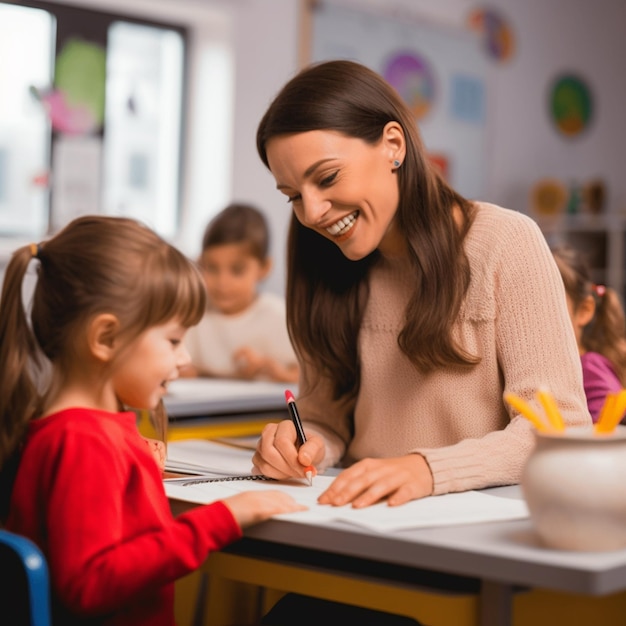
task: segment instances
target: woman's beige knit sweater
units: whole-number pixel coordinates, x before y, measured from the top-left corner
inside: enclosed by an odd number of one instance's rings
[[[471,283],[454,328],[455,337],[463,348],[481,359],[472,369],[446,368],[422,376],[399,349],[397,341],[413,279],[406,264],[379,263],[370,276],[370,295],[359,337],[362,380],[357,402],[332,401],[328,381],[312,387],[313,374],[304,363],[298,405],[306,428],[319,432],[327,441],[327,451],[324,466],[347,464],[368,457],[393,457],[415,452],[424,455],[433,473],[435,494],[517,483],[534,441],[531,423],[504,404],[503,393],[512,392],[536,405],[535,392],[540,386],[551,390],[568,425],[591,424],[584,393],[580,359],[567,309],[563,285],[547,243],[535,222],[523,214],[481,202],[464,245],[471,265]]]

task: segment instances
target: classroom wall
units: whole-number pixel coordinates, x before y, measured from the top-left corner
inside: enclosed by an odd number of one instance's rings
[[[620,0],[491,0],[488,6],[499,9],[513,26],[517,51],[510,61],[490,65],[488,81],[489,101],[487,125],[488,145],[484,199],[527,213],[530,188],[537,179],[548,176],[584,181],[601,175],[608,184],[609,210],[626,214],[626,182],[623,153],[626,142],[626,127],[622,118],[622,103],[626,101],[626,83],[620,63],[626,54],[623,26],[626,22],[626,2]],[[255,132],[259,120],[276,91],[298,70],[302,53],[302,36],[306,36],[302,11],[306,0],[133,0],[61,0],[67,3],[168,16],[196,24],[196,15],[214,15],[213,27],[192,28],[192,38],[196,50],[216,39],[229,56],[233,82],[215,93],[209,80],[203,88],[207,95],[219,97],[226,114],[223,120],[211,119],[204,102],[196,101],[188,124],[193,145],[186,152],[184,227],[176,243],[192,256],[198,249],[200,228],[227,200],[255,201],[268,215],[272,227],[275,268],[265,287],[280,294],[284,289],[284,243],[289,216],[288,204],[275,189],[273,180],[256,155]],[[565,140],[552,129],[547,113],[546,88],[554,73],[573,69],[588,79],[596,100],[596,119],[589,131],[574,139]],[[413,20],[424,20],[461,29],[470,10],[484,5],[471,0],[325,0]],[[196,77],[205,75],[200,58],[194,58]],[[197,95],[199,86],[192,84],[192,95]],[[217,150],[207,152],[206,147],[217,146]]]
[[[286,80],[298,70],[298,64],[301,5],[300,0],[235,0],[231,4],[234,15],[235,48],[236,58],[234,150],[232,165],[232,193],[234,199],[254,202],[264,210],[270,221],[272,236],[271,244],[275,267],[264,285],[268,290],[283,294],[285,282],[284,247],[290,211],[289,206],[282,195],[275,189],[275,181],[263,165],[257,155],[255,142],[256,128],[267,106]]]
[[[508,62],[492,63],[489,75],[488,151],[484,199],[528,213],[530,187],[541,177],[554,176],[566,181],[585,181],[600,175],[607,183],[610,212],[626,213],[626,184],[624,151],[626,144],[626,126],[623,122],[623,104],[626,100],[626,83],[620,61],[626,57],[626,39],[623,35],[623,26],[626,22],[626,3],[621,0],[524,0],[491,0],[488,6],[499,9],[513,27],[516,41],[516,53]],[[232,188],[234,197],[257,201],[271,216],[275,239],[276,271],[268,282],[268,288],[279,291],[283,288],[282,244],[289,212],[282,198],[274,189],[274,182],[257,159],[254,143],[256,125],[271,97],[299,66],[298,35],[303,32],[298,2],[287,0],[234,0],[228,7],[234,13],[236,64],[235,95],[235,123]],[[596,117],[590,129],[579,137],[564,139],[553,130],[547,112],[547,87],[555,74],[567,70],[577,71],[590,83],[595,97]],[[334,0],[339,3],[403,16],[407,19],[427,19],[440,24],[462,28],[470,10],[484,5],[468,0]]]

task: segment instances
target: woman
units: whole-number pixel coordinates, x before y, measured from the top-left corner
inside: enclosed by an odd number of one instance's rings
[[[278,478],[303,475],[304,467],[312,463],[320,470],[339,463],[345,468],[319,500],[323,503],[364,507],[386,498],[390,506],[434,494],[516,483],[534,440],[530,423],[506,406],[502,398],[507,391],[532,402],[538,386],[547,387],[555,397],[568,426],[591,423],[584,396],[579,358],[567,311],[562,282],[548,246],[534,221],[522,214],[485,203],[468,201],[451,188],[429,161],[410,110],[380,75],[352,61],[329,61],[304,69],[283,87],[261,120],[257,134],[258,152],[293,208],[288,246],[287,323],[302,368],[298,406],[309,440],[298,449],[294,429],[289,420],[266,426],[253,457],[256,471]]]

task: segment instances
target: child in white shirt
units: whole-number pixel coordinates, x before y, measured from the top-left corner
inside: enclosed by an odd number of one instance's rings
[[[203,237],[202,250],[199,262],[209,297],[209,306],[201,322],[187,333],[186,344],[193,364],[183,373],[187,376],[203,376],[284,382],[297,382],[299,372],[296,358],[287,331],[284,298],[268,292],[259,292],[258,286],[269,274],[272,265],[269,255],[269,233],[266,219],[256,207],[244,204],[231,204],[218,214],[208,225]]]

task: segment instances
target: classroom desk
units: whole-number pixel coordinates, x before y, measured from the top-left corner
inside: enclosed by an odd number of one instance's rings
[[[211,439],[222,438],[241,438],[260,434],[265,424],[290,418],[286,407],[285,409],[242,413],[243,412],[217,416],[189,416],[182,418],[170,417],[168,428],[168,440],[172,441],[199,438]]]
[[[285,385],[271,382],[205,378],[184,378],[171,382],[168,393],[164,398],[164,406],[169,417],[168,440],[202,438],[242,437],[260,434],[264,424],[289,418],[284,393]],[[149,425],[144,423],[142,429],[143,433],[149,432]]]
[[[340,571],[344,566],[339,562],[345,558],[360,559],[371,564],[380,564],[382,568],[408,568],[432,573],[433,577],[445,574],[462,577],[470,589],[472,580],[477,582],[478,604],[478,625],[483,626],[510,626],[513,622],[514,595],[521,589],[542,589],[594,597],[617,594],[626,590],[626,550],[603,553],[579,553],[550,550],[540,546],[529,520],[478,524],[402,531],[384,535],[358,527],[335,523],[304,524],[278,520],[270,520],[246,530],[244,538],[224,551],[224,557],[243,558],[250,557],[258,562],[264,560],[269,564],[297,560],[302,572],[314,569],[322,562],[324,569]],[[520,497],[519,487],[505,487],[494,491],[508,497]],[[192,505],[172,500],[172,510],[177,513]],[[622,598],[625,594],[619,594],[619,611],[625,606]],[[626,607],[621,621],[612,623],[626,623]],[[592,623],[604,624],[601,618]]]

